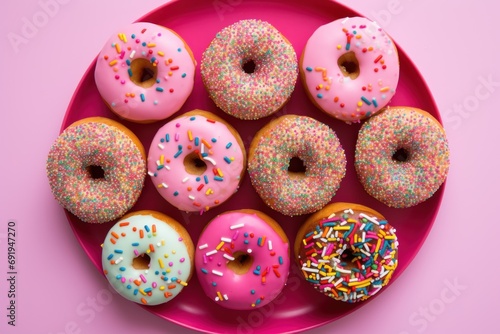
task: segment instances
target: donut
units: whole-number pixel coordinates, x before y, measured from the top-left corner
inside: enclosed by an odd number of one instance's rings
[[[321,26],[308,39],[300,60],[300,68],[301,80],[310,99],[320,110],[338,119],[348,123],[357,122],[374,114],[388,104],[395,92],[399,77],[399,61],[397,49],[391,38],[374,22],[362,17],[354,17],[340,19]]]
[[[388,206],[396,208],[407,208],[418,204],[430,198],[440,187],[446,179],[450,164],[448,143],[445,132],[441,124],[429,113],[420,109],[411,107],[390,107],[364,123],[359,132],[356,144],[355,157],[355,168],[359,179],[367,193]]]
[[[46,171],[52,192],[57,201],[67,210],[78,217],[82,221],[90,223],[104,223],[120,217],[128,211],[135,204],[142,190],[146,173],[146,156],[143,146],[134,133],[118,122],[102,117],[90,117],[78,121],[72,124],[62,132],[53,144],[49,152],[46,165]]]
[[[225,112],[239,119],[248,120],[260,119],[277,111],[288,101],[294,89],[298,74],[297,56],[290,42],[274,27],[269,23],[264,21],[251,19],[239,21],[221,30],[203,53],[200,65],[202,80],[211,98],[217,106]]]
[[[273,301],[280,293],[284,287],[288,276],[290,263],[288,238],[278,223],[268,216],[259,211],[246,209],[222,213],[209,222],[200,235],[195,252],[195,268],[201,286],[207,296],[221,306],[226,308],[238,310],[247,310],[262,307]]]
[[[241,179],[246,169],[246,152],[240,136],[232,126],[219,117],[209,112],[200,110],[193,110],[170,121],[160,128],[152,141],[148,157],[148,172],[155,187],[163,198],[178,209],[188,212],[198,212],[202,213],[226,201],[238,190]]]
[[[102,266],[104,274],[113,288],[123,297],[140,304],[149,305],[156,305],[165,303],[170,301],[178,295],[188,283],[194,270],[194,245],[187,231],[181,224],[170,217],[155,211],[144,210],[128,214],[120,219],[108,232],[102,247]]]
[[[100,95],[111,110],[122,118],[135,122],[146,123],[164,119],[170,116],[179,110],[190,95],[194,86],[195,64],[194,57],[188,45],[178,34],[171,30],[161,26],[145,22],[138,22],[129,25],[117,31],[110,37],[97,57],[95,69],[95,82]]]
[[[273,120],[257,132],[250,146],[248,160],[248,172],[253,186],[264,202],[273,209],[287,216],[301,215],[314,212],[320,209],[330,201],[338,189],[346,171],[346,159],[344,151],[334,131],[324,124],[310,117],[293,115],[285,115]],[[297,171],[290,170],[291,160],[299,158],[305,166],[305,171],[301,169]]]
[[[395,229],[389,225],[386,219],[378,212],[368,207],[359,204],[347,203],[332,203],[309,217],[299,229],[294,246],[296,260],[306,280],[319,292],[336,300],[351,303],[366,300],[377,293],[388,284],[398,264],[398,243]]]

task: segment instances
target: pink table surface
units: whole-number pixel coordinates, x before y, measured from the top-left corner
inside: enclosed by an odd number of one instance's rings
[[[80,79],[110,33],[118,27],[133,21],[165,2],[160,0],[138,1],[118,1],[25,0],[7,2],[0,16],[0,88],[2,107],[0,114],[1,189],[0,202],[0,333],[42,333],[46,334],[75,333],[195,333],[157,317],[111,293],[106,282],[91,263],[77,242],[62,210],[51,195],[44,169],[47,153],[58,132],[69,101]],[[499,19],[497,9],[481,5],[481,1],[454,2],[453,9],[448,1],[376,0],[342,0],[341,3],[380,23],[408,54],[427,81],[441,113],[451,147],[452,163],[441,208],[431,232],[419,254],[397,281],[378,298],[365,307],[333,323],[308,331],[308,333],[327,333],[349,331],[368,333],[495,333],[500,302],[498,286],[495,280],[499,221],[489,210],[497,207],[500,161],[495,155],[500,134],[489,115],[500,106],[500,67],[497,62],[500,49],[495,29]],[[14,220],[17,227],[16,244],[17,250],[16,327],[8,326],[7,223]],[[214,19],[224,19],[224,10],[237,10],[241,0],[214,0]]]

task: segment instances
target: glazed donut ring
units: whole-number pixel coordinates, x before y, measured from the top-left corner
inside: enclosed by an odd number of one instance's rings
[[[163,198],[178,209],[188,212],[204,212],[227,201],[238,189],[242,178],[246,170],[246,154],[243,142],[237,131],[228,123],[214,114],[203,110],[193,110],[178,117],[168,122],[158,130],[151,144],[148,156],[148,173],[157,190]]]
[[[186,229],[177,221],[159,212],[144,210],[128,214],[120,219],[109,231],[103,243],[102,256],[103,271],[109,282],[118,293],[127,299],[145,305],[156,305],[168,302],[177,296],[189,282],[194,268],[194,245]]]
[[[297,261],[306,280],[318,291],[337,300],[351,303],[365,300],[379,292],[381,288],[388,284],[398,264],[398,243],[395,229],[389,225],[387,221],[380,213],[363,205],[348,203],[333,203],[314,214],[301,226],[297,234],[294,247]]]
[[[387,105],[394,94],[399,80],[399,61],[397,49],[391,38],[374,22],[362,17],[351,17],[333,21],[318,28],[309,39],[303,52],[300,62],[301,79],[312,102],[324,112],[346,122],[357,122],[374,114]]]
[[[96,60],[95,81],[97,88],[104,101],[112,111],[121,117],[133,122],[144,123],[151,122],[167,118],[179,110],[190,95],[194,86],[195,64],[194,56],[186,42],[175,32],[162,26],[146,22],[136,22],[118,30],[108,39]]]
[[[201,73],[204,85],[215,104],[225,112],[235,117],[246,120],[255,120],[269,115],[279,110],[289,99],[294,89],[298,74],[297,56],[292,46],[280,32],[268,22],[257,20],[243,20],[233,24],[219,32],[202,55],[201,66]]]
[[[277,297],[284,287],[288,277],[290,261],[290,248],[288,239],[284,231],[275,220],[259,211],[246,209],[222,213],[209,222],[201,234],[196,248],[195,259],[197,275],[201,286],[206,294],[219,305],[230,309],[247,310],[264,306],[270,303]]]
[[[146,173],[145,152],[140,140],[128,129],[118,122],[102,117],[91,117],[83,119],[72,124],[61,133],[51,148],[47,160],[46,170],[52,192],[62,206],[85,222],[94,223],[103,223],[120,217],[134,205],[142,191]]]
[[[362,127],[357,138],[355,157],[355,166],[358,177],[365,189],[369,194],[390,207],[405,208],[419,204],[432,196],[446,179],[450,164],[448,143],[445,132],[441,124],[428,113],[418,108],[404,107],[391,107],[369,119]]]
[[[328,203],[335,194],[346,171],[346,159],[344,151],[335,132],[326,125],[310,117],[293,115],[285,115],[273,120],[256,134],[250,146],[248,161],[248,170],[252,184],[265,203],[275,210],[289,216],[299,215],[313,212],[318,210]],[[305,172],[289,172],[289,165],[292,158],[299,158],[305,164]]]

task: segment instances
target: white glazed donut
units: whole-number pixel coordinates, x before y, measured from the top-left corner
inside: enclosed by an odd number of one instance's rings
[[[145,305],[156,305],[168,302],[178,295],[190,279],[193,270],[194,246],[188,233],[178,222],[167,216],[158,212],[150,211],[138,211],[125,216],[110,229],[103,244],[102,257],[103,270],[108,280],[115,290],[126,299]]]

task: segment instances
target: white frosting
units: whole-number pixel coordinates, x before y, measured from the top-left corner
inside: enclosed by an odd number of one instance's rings
[[[138,215],[134,215],[119,221],[110,229],[103,244],[102,261],[103,269],[108,280],[118,293],[127,299],[142,304],[155,305],[167,302],[178,295],[189,279],[192,265],[187,247],[178,232],[172,227],[163,221],[151,215],[138,213]],[[133,267],[133,259],[144,254],[150,257],[149,269],[137,269]]]

